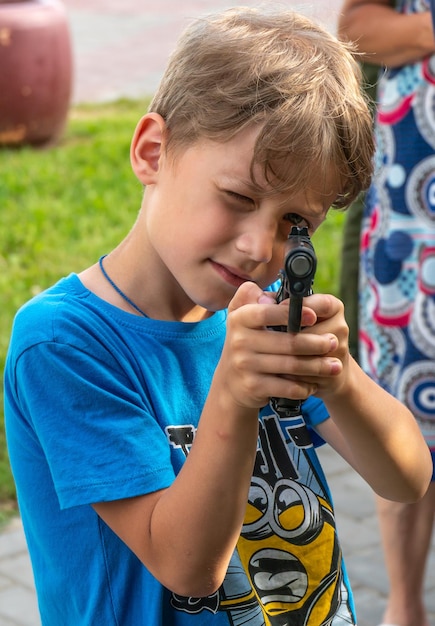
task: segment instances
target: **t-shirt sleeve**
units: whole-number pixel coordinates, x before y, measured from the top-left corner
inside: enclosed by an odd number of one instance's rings
[[[33,431],[47,461],[61,508],[140,495],[169,486],[174,478],[166,437],[152,412],[145,393],[135,388],[114,358],[92,355],[74,346],[46,341],[33,346],[25,351],[17,361],[15,370],[16,396],[22,417]]]
[[[311,396],[302,403],[301,410],[304,420],[308,428],[309,428],[313,444],[316,447],[322,446],[325,442],[316,431],[316,426],[326,420],[330,417],[324,402],[321,399]]]

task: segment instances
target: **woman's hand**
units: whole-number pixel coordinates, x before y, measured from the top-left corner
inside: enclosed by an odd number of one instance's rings
[[[353,42],[365,61],[382,66],[397,67],[418,61],[435,52],[435,43],[432,20],[430,11],[406,14],[398,13],[394,7],[394,3],[389,0],[345,0],[341,9],[338,24],[338,35],[340,39]]]

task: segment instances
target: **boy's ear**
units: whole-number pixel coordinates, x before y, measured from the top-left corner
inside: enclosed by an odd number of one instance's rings
[[[146,185],[155,182],[159,167],[159,160],[162,153],[162,149],[164,138],[165,121],[158,113],[149,113],[142,117],[137,126],[131,144],[130,155],[131,165],[136,176],[142,184]]]

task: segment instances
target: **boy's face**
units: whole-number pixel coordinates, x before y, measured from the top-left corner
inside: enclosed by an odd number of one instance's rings
[[[193,303],[211,311],[225,308],[241,284],[247,280],[255,282],[263,289],[275,281],[283,262],[287,237],[293,225],[308,226],[311,235],[322,222],[337,193],[332,177],[320,188],[315,188],[315,180],[311,190],[289,197],[276,194],[264,198],[253,188],[250,177],[250,167],[256,138],[260,128],[247,128],[225,144],[207,140],[200,140],[180,153],[175,160],[161,154],[155,183],[147,188],[144,210],[147,232],[153,251],[163,266],[163,281],[174,279],[174,297],[180,289]],[[259,169],[256,174],[262,180]],[[269,189],[264,182],[264,190]]]

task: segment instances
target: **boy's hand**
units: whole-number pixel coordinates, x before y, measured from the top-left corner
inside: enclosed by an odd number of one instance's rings
[[[281,397],[297,399],[304,399],[316,392],[320,397],[340,387],[345,363],[348,357],[347,342],[347,327],[345,323],[342,302],[331,296],[317,294],[306,299],[302,312],[303,331],[297,334],[277,332],[270,327],[288,324],[288,301],[277,305],[271,295],[264,294],[255,283],[245,283],[238,290],[229,306],[226,341],[218,368],[220,376],[224,377],[224,385],[237,405],[247,408],[259,408],[268,403],[270,397]]]
[[[333,372],[331,376],[319,376],[312,380],[319,386],[316,395],[324,399],[329,395],[343,391],[349,372],[349,364],[351,360],[348,345],[349,329],[344,316],[344,304],[337,298],[328,294],[314,294],[304,299],[304,311],[308,309],[315,318],[315,322],[311,325],[308,321],[303,322],[305,327],[300,333],[306,335],[312,333],[322,335],[326,334],[333,335],[336,340],[336,346],[328,353],[328,357],[331,361]]]

